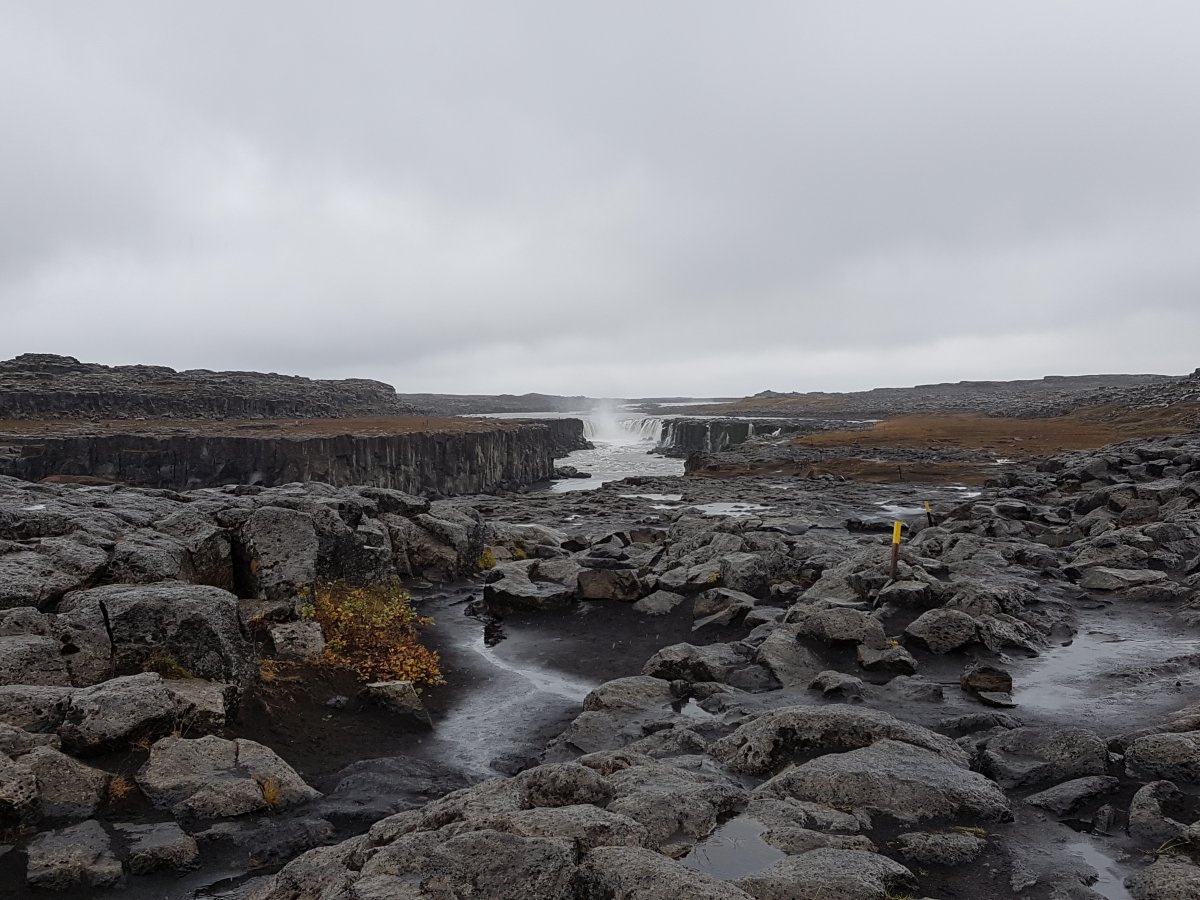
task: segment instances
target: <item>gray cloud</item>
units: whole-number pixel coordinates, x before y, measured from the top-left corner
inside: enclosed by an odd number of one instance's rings
[[[865,3],[361,3],[9,2],[0,9],[0,317],[0,357],[27,351],[62,352],[93,360],[385,378],[402,390],[737,394],[764,389],[844,389],[932,380],[1099,371],[1191,371],[1200,324],[1200,119],[1196,115],[1200,10],[1186,2]]]

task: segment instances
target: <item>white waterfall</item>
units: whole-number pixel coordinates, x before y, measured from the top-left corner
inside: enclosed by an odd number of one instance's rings
[[[657,446],[662,436],[663,428],[663,419],[656,417],[625,415],[598,409],[584,418],[584,431],[586,439],[607,444],[622,445],[645,444],[652,446]]]

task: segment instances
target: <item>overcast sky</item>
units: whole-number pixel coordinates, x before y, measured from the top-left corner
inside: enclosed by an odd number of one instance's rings
[[[1146,0],[677,2],[167,2],[0,0],[0,357],[51,351],[94,361],[382,378],[402,391],[737,395],[763,390],[839,390],[930,381],[1111,371],[1184,373],[1200,364],[1200,4]]]

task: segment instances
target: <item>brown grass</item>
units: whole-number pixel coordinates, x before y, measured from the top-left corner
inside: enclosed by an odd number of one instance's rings
[[[903,416],[881,422],[868,429],[830,432],[795,438],[793,444],[804,447],[853,447],[919,449],[965,449],[990,451],[999,456],[1035,456],[1070,450],[1089,449],[1136,437],[1154,437],[1187,431],[1191,425],[1188,415],[1197,411],[1185,409],[1140,411],[1098,407],[1055,418],[1003,418],[966,414]]]
[[[109,782],[107,792],[108,798],[110,802],[119,802],[130,796],[136,789],[134,782],[127,776],[123,774],[119,774],[112,777]]]

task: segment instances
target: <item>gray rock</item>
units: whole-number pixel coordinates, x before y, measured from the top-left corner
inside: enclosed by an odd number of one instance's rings
[[[929,584],[923,581],[907,580],[900,580],[889,584],[880,591],[877,597],[877,601],[880,605],[887,604],[910,608],[928,608],[936,599]]]
[[[709,753],[736,771],[749,774],[761,774],[775,770],[799,753],[814,750],[827,752],[856,749],[883,740],[901,741],[928,750],[949,760],[952,765],[965,766],[968,760],[966,753],[950,739],[917,725],[901,721],[881,711],[856,706],[835,705],[816,707],[785,707],[764,713],[713,744]]]
[[[109,773],[87,766],[51,747],[39,747],[20,757],[18,763],[36,774],[40,795],[40,814],[44,819],[85,819],[95,814],[105,799],[110,778]]]
[[[636,572],[626,569],[582,569],[578,574],[578,584],[579,596],[584,600],[613,600],[631,602],[638,600],[643,595],[643,586]]]
[[[1146,735],[1135,740],[1126,751],[1126,771],[1130,777],[1146,780],[1165,780],[1196,783],[1200,782],[1200,731]]]
[[[664,709],[676,700],[669,682],[660,678],[642,675],[617,679],[603,683],[592,690],[584,699],[583,706],[584,711]]]
[[[72,682],[58,641],[50,637],[34,635],[14,635],[0,637],[0,685],[24,684],[69,686]]]
[[[885,813],[907,823],[933,819],[980,819],[988,821],[1010,821],[1012,816],[1007,799],[996,784],[983,776],[926,749],[894,740],[881,740],[866,747],[846,753],[824,755],[803,765],[790,767],[755,790],[755,797],[789,797],[841,808]]]
[[[818,674],[809,685],[810,689],[819,691],[826,696],[855,697],[860,697],[864,687],[862,679],[833,670],[827,670]]]
[[[123,834],[129,843],[127,862],[131,874],[142,875],[164,868],[182,871],[194,868],[198,865],[199,853],[196,840],[184,832],[176,823],[158,823],[149,825],[127,824],[115,825],[116,829]]]
[[[250,591],[262,599],[290,601],[300,597],[304,602],[313,595],[319,546],[312,516],[291,509],[267,506],[255,510],[239,529],[235,546],[235,555],[242,563]]]
[[[797,827],[826,833],[857,834],[862,830],[863,822],[852,814],[816,803],[798,800],[790,797],[780,798],[765,796],[757,796],[752,798],[745,812],[747,816],[761,823],[769,830]]]
[[[857,658],[859,666],[868,671],[882,671],[893,672],[903,675],[912,675],[916,673],[918,668],[917,661],[909,651],[900,646],[889,646],[881,649],[869,647],[865,644],[860,644],[857,649]]]
[[[906,628],[905,633],[920,640],[935,654],[945,654],[974,642],[977,637],[977,624],[973,617],[959,610],[942,608],[926,611]]]
[[[143,673],[111,679],[99,685],[76,690],[70,697],[60,732],[64,748],[76,753],[97,753],[126,748],[132,743],[144,739],[152,739],[168,733],[181,721],[179,704],[158,673]]]
[[[252,675],[252,648],[242,635],[236,596],[217,588],[164,582],[150,585],[111,585],[74,593],[63,600],[65,609],[107,622],[112,641],[115,669],[120,675],[139,672],[154,653],[165,654],[197,677],[240,684],[248,683]]]
[[[1117,591],[1152,584],[1166,580],[1166,573],[1145,569],[1118,569],[1100,566],[1088,568],[1078,584],[1085,589],[1103,591]]]
[[[1105,742],[1089,730],[1077,728],[1021,727],[993,736],[986,742],[981,759],[983,770],[1007,789],[1035,786],[1088,776],[1106,774],[1108,754]]]
[[[1186,832],[1187,826],[1167,816],[1163,808],[1164,804],[1177,804],[1185,798],[1183,794],[1171,781],[1157,781],[1143,786],[1135,793],[1129,809],[1128,820],[1129,833],[1134,837],[1160,844],[1179,838]]]
[[[439,832],[414,832],[403,835],[374,852],[362,866],[357,895],[389,896],[408,899],[431,895],[423,888],[412,890],[416,885],[436,888],[437,893],[447,897],[486,897],[498,900],[561,900],[572,895],[572,881],[576,871],[574,851],[564,842],[537,837],[526,837],[486,830],[466,832],[447,839]],[[290,894],[268,896],[295,896]]]
[[[755,661],[762,666],[784,687],[797,687],[807,684],[816,673],[826,668],[826,664],[798,640],[799,624],[784,624],[775,627],[755,652]]]
[[[649,841],[649,834],[646,828],[632,819],[606,811],[594,805],[579,804],[552,808],[539,807],[472,820],[457,828],[452,825],[445,830],[449,833],[461,833],[465,830],[490,830],[526,837],[541,837],[570,842],[579,854],[601,846],[646,847]]]
[[[411,681],[371,682],[362,688],[360,694],[364,699],[397,714],[408,715],[428,725],[432,725],[432,719],[421,701],[416,688]]]
[[[109,836],[98,821],[89,820],[74,826],[39,834],[30,841],[27,850],[28,861],[27,878],[30,885],[38,888],[61,890],[82,886],[97,888],[113,887],[121,880],[123,873],[121,864],[113,854]]]
[[[489,575],[488,583],[484,585],[483,600],[488,610],[494,614],[502,615],[514,612],[562,609],[574,603],[577,597],[577,579],[581,568],[574,564],[576,572],[565,582],[559,578],[548,577],[544,573],[561,574],[548,566],[546,561],[529,560],[496,566]]]
[[[0,823],[10,825],[34,818],[37,812],[40,796],[38,781],[35,773],[26,766],[15,761],[5,754],[0,754]]]
[[[802,604],[790,608],[785,621],[799,624],[799,633],[830,643],[848,642],[882,648],[886,646],[886,636],[882,625],[878,620],[859,610],[845,607],[814,604],[806,605]]]
[[[172,811],[173,815],[200,818],[224,818],[262,810],[280,809],[315,799],[321,795],[309,786],[271,750],[255,742],[243,739],[228,741],[212,735],[196,739],[165,737],[152,746],[149,758],[137,775],[138,785],[156,806]]]
[[[1108,776],[1092,776],[1068,781],[1034,794],[1025,799],[1027,803],[1047,810],[1061,816],[1073,815],[1088,802],[1097,797],[1114,792],[1120,785],[1119,779]]]
[[[0,723],[31,732],[55,732],[61,726],[70,698],[75,692],[74,688],[46,686],[10,685],[0,687]]]
[[[655,616],[666,615],[676,608],[686,598],[679,594],[663,590],[658,590],[634,603],[633,608],[637,611],[649,615]]]
[[[647,828],[651,845],[660,848],[668,844],[678,845],[685,838],[699,839],[708,835],[722,818],[744,806],[748,797],[743,789],[721,777],[704,771],[688,770],[643,758],[644,762],[612,772],[605,780],[617,796],[607,806],[608,811],[626,816],[639,822]]]
[[[325,641],[321,627],[317,622],[309,620],[271,625],[269,629],[270,640],[276,657],[283,659],[302,660],[313,660],[319,658],[324,651]]]
[[[960,866],[975,861],[987,848],[987,842],[984,838],[971,834],[960,832],[931,833],[927,832],[910,832],[900,836],[896,841],[898,854],[906,860],[924,865]]]
[[[1193,900],[1200,895],[1200,868],[1182,856],[1163,855],[1148,867],[1128,877],[1125,883],[1134,900]]]
[[[57,750],[61,743],[57,735],[33,733],[8,725],[0,724],[0,753],[13,757],[26,753],[38,747],[49,747]]]
[[[576,879],[576,897],[580,900],[752,900],[752,895],[725,881],[698,872],[653,851],[627,847],[600,847],[589,852],[582,861]]]
[[[884,856],[859,850],[824,848],[785,858],[756,874],[736,880],[734,884],[758,900],[794,900],[800,896],[809,900],[877,900],[916,889],[916,880],[909,870]]]
[[[981,694],[1007,694],[1011,693],[1013,686],[1011,675],[1002,669],[992,666],[976,664],[967,668],[960,677],[960,686],[963,691],[977,696]]]
[[[666,647],[654,654],[643,666],[642,674],[668,680],[681,680],[695,682],[722,682],[733,669],[745,665],[747,658],[730,644],[713,644],[696,647],[690,644],[681,643]]]

